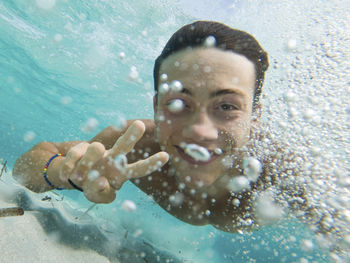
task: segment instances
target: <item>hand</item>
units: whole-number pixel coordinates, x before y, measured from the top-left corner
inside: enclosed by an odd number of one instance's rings
[[[146,176],[163,166],[169,159],[168,153],[164,152],[157,153],[144,160],[140,160],[132,164],[128,164],[125,155],[131,151],[144,134],[145,130],[145,126],[143,122],[139,121],[135,121],[130,126],[125,133],[121,136],[110,150],[106,150],[103,144],[96,142],[91,143],[84,142],[72,147],[67,153],[65,158],[62,162],[59,173],[61,180],[65,182],[69,179],[84,190],[84,193],[87,199],[96,203],[110,203],[115,199],[117,190],[119,190],[126,181]],[[116,159],[124,160],[124,162],[117,162]]]

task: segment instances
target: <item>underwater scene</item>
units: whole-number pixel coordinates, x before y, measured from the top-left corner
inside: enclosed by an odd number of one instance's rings
[[[129,1],[107,0],[0,0],[0,263],[20,262],[207,263],[271,263],[350,262],[350,1],[338,0],[289,1],[197,0],[135,0]]]

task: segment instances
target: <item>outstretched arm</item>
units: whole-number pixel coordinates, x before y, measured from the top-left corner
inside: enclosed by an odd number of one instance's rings
[[[55,143],[43,142],[35,146],[28,152],[20,157],[16,162],[13,173],[14,178],[33,191],[40,192],[52,190],[52,187],[47,184],[43,177],[43,169],[48,160],[54,155],[59,153],[65,155],[54,158],[48,168],[47,177],[51,184],[57,187],[72,189],[72,186],[68,182],[68,178],[84,190],[85,196],[91,201],[105,203],[113,201],[115,197],[115,193],[122,185],[127,180],[147,175],[157,169],[168,161],[168,157],[167,153],[161,152],[150,157],[132,164],[128,164],[124,172],[115,166],[114,159],[120,154],[126,154],[131,151],[144,134],[146,128],[144,123],[140,121],[129,121],[126,128],[121,131],[111,127],[107,128],[100,133],[89,142],[76,141],[72,142]],[[94,171],[95,177],[88,176],[91,171]],[[146,125],[151,125],[146,121]]]

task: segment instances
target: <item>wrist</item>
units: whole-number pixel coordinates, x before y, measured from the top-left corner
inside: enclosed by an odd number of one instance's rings
[[[44,180],[47,182],[45,183],[53,189],[51,190],[58,189],[56,190],[61,190],[66,188],[70,188],[68,182],[63,182],[65,181],[61,180],[59,175],[60,171],[61,164],[65,157],[61,154],[57,154],[52,156],[51,157],[46,164],[43,172]]]

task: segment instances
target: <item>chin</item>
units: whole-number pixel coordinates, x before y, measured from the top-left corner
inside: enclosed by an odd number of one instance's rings
[[[177,172],[177,177],[179,182],[185,184],[187,188],[188,187],[194,189],[204,189],[212,185],[216,180],[219,175],[215,176],[211,173],[205,172],[206,173],[193,169],[189,171],[184,171],[181,169],[178,170],[175,168]],[[181,174],[183,174],[186,176],[181,176]]]

